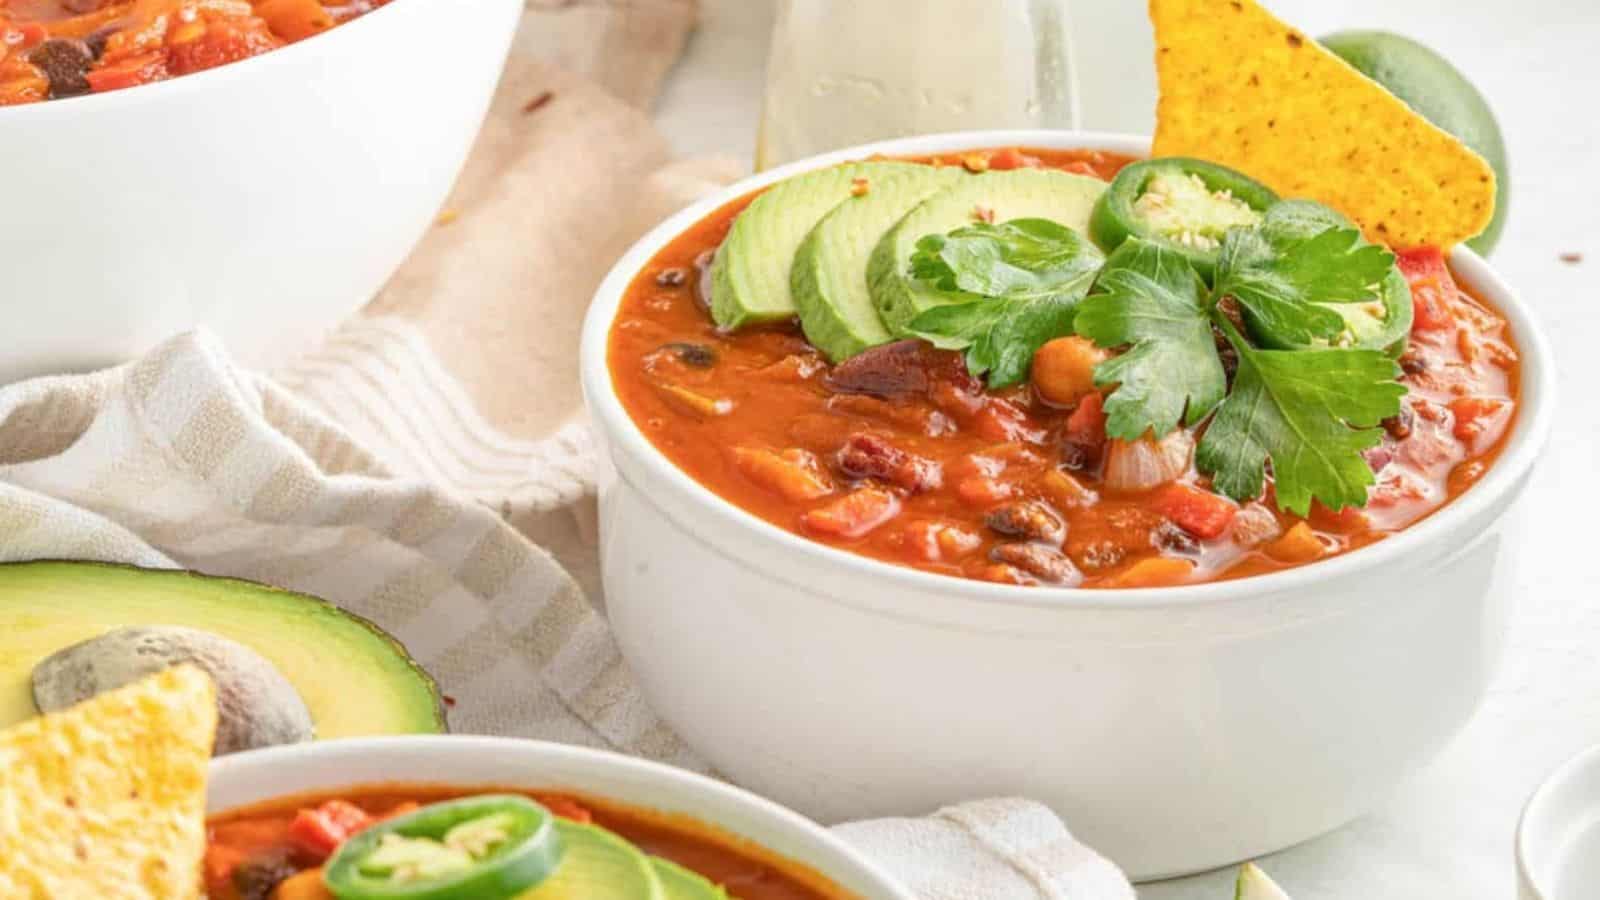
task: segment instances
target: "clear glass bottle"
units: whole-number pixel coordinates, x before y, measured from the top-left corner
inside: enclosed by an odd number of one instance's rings
[[[1078,128],[1079,103],[1068,19],[1069,0],[781,0],[768,65],[767,87],[756,152],[758,169],[832,149],[895,136],[978,128]],[[1144,7],[1140,0],[1076,0],[1098,4],[1115,3]]]

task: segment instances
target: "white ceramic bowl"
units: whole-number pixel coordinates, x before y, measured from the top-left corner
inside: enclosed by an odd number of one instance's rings
[[[220,757],[211,763],[208,805],[212,814],[287,795],[383,783],[405,782],[466,787],[562,790],[649,810],[684,815],[804,865],[867,900],[915,900],[875,865],[824,829],[783,807],[723,783],[675,768],[602,751],[544,742],[507,738],[434,735],[346,739],[277,747]]]
[[[1600,884],[1600,747],[1593,747],[1555,770],[1530,798],[1519,823],[1516,840],[1516,854],[1520,900],[1590,900]]]
[[[659,454],[624,411],[606,369],[607,336],[621,296],[636,273],[667,242],[728,199],[809,168],[876,153],[921,154],[984,146],[1092,147],[1136,155],[1147,152],[1144,138],[1067,132],[976,132],[896,141],[847,150],[770,171],[727,189],[665,222],[628,251],[598,290],[582,338],[582,384],[610,465],[600,481],[602,558],[608,610],[621,647],[656,710],[722,771],[744,785],[823,820],[926,811],[951,800],[1018,793],[1049,801],[1078,835],[1142,879],[1188,873],[1260,855],[1330,830],[1375,806],[1399,780],[1431,758],[1474,712],[1500,655],[1510,597],[1505,588],[1514,548],[1504,514],[1523,489],[1552,422],[1554,370],[1548,345],[1525,306],[1481,258],[1462,248],[1452,258],[1458,272],[1507,315],[1524,350],[1522,408],[1506,453],[1475,488],[1425,522],[1362,550],[1302,568],[1241,580],[1173,588],[1107,591],[1007,587],[895,567],[811,542],[726,504]]]
[[[266,366],[312,340],[375,295],[435,217],[481,123],[523,5],[519,0],[398,0],[326,33],[264,55],[169,81],[103,94],[0,109],[0,138],[8,180],[0,223],[0,265],[6,273],[0,308],[5,327],[0,383],[26,375],[85,369],[123,360],[180,331],[203,325],[217,332],[244,363]]]

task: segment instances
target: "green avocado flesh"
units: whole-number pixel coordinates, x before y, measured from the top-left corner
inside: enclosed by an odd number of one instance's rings
[[[622,838],[598,826],[558,820],[556,825],[566,851],[561,864],[553,876],[520,895],[519,900],[668,900],[669,896],[665,891],[650,858]]]
[[[663,887],[665,900],[727,900],[728,896],[724,890],[703,877],[676,864],[658,857],[653,857],[650,862]]]
[[[912,337],[907,326],[920,313],[933,306],[951,302],[951,298],[917,284],[909,273],[910,261],[917,242],[926,235],[947,233],[981,218],[999,223],[1022,218],[1044,218],[1087,235],[1089,220],[1096,202],[1108,186],[1097,178],[1046,169],[1020,169],[1008,171],[992,171],[960,180],[922,201],[889,230],[876,245],[868,264],[868,283],[871,296],[889,333]]]
[[[1236,883],[1235,900],[1290,900],[1289,896],[1258,867],[1253,864],[1245,864],[1240,870]]]
[[[0,565],[0,729],[37,715],[29,681],[35,665],[57,651],[123,626],[179,626],[210,632],[249,647],[271,662],[292,684],[309,710],[317,738],[445,731],[445,721],[437,686],[396,641],[369,623],[319,599],[240,580],[209,577],[179,570],[153,570],[95,563],[46,561]]]
[[[1334,33],[1321,39],[1322,44],[1363,74],[1372,79],[1439,128],[1453,135],[1489,162],[1496,175],[1495,213],[1483,232],[1466,242],[1475,250],[1487,256],[1500,238],[1509,208],[1510,174],[1502,132],[1486,99],[1460,71],[1435,51],[1406,37],[1392,33],[1359,30]]]
[[[882,322],[867,287],[868,260],[881,237],[912,208],[937,191],[966,176],[965,170],[957,167],[918,166],[909,171],[871,184],[865,195],[847,197],[822,218],[804,240],[796,254],[791,275],[792,294],[807,340],[836,363],[868,348],[894,339]]]
[[[782,181],[757,197],[737,218],[716,255],[711,274],[711,310],[714,321],[723,329],[736,329],[746,325],[783,320],[797,314],[791,291],[790,270],[798,247],[820,219],[851,194],[857,179],[866,179],[868,185],[922,167],[914,163],[866,162],[847,164],[811,172]]]

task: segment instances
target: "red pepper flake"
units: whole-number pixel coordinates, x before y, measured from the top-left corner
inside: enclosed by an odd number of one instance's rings
[[[546,105],[552,100],[554,95],[552,91],[544,91],[527,102],[522,108],[522,114],[530,114],[537,111]]]
[[[1583,253],[1572,251],[1560,253],[1558,259],[1565,264],[1574,265],[1581,263],[1584,258]]]
[[[442,697],[444,703],[447,707],[454,708],[457,704],[457,700],[454,696],[447,694],[443,694]]]
[[[981,205],[976,205],[970,214],[975,221],[992,224],[995,220],[995,213],[992,208]]]

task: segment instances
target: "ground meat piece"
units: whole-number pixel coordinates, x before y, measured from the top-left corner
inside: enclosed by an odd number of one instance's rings
[[[879,436],[864,431],[850,436],[837,454],[836,461],[840,470],[849,477],[878,479],[898,486],[914,493],[935,489],[942,483],[942,468],[936,461],[904,451]]]
[[[233,885],[241,900],[269,900],[279,884],[301,871],[301,867],[295,864],[289,851],[279,849],[250,858],[239,864],[232,877]]]
[[[1368,466],[1375,473],[1381,473],[1395,457],[1394,445],[1389,443],[1383,443],[1363,451],[1362,455]]]
[[[1057,549],[1035,543],[1007,543],[998,545],[990,553],[991,559],[1014,567],[1030,574],[1043,582],[1057,585],[1075,583],[1082,579],[1079,572],[1070,560]]]
[[[1002,535],[1059,546],[1066,536],[1067,524],[1043,502],[1035,500],[1022,500],[1005,504],[994,509],[987,516],[986,523],[990,529]]]
[[[1151,543],[1155,548],[1184,555],[1194,555],[1199,553],[1200,546],[1198,539],[1180,526],[1170,521],[1164,521],[1151,532]]]
[[[1090,570],[1099,571],[1113,568],[1122,563],[1126,556],[1126,551],[1119,543],[1109,540],[1102,540],[1088,543],[1076,549],[1075,554],[1079,564]]]
[[[89,93],[91,89],[87,73],[95,58],[95,54],[84,41],[62,38],[51,38],[38,45],[28,54],[28,61],[44,73],[50,83],[50,98],[57,99]]]
[[[1243,506],[1235,516],[1232,525],[1232,539],[1238,545],[1245,548],[1255,547],[1279,536],[1282,530],[1276,515],[1262,503],[1252,502]]]
[[[1427,371],[1429,367],[1427,359],[1420,348],[1415,345],[1409,345],[1399,359],[1399,364],[1403,372],[1407,375],[1417,375]]]

